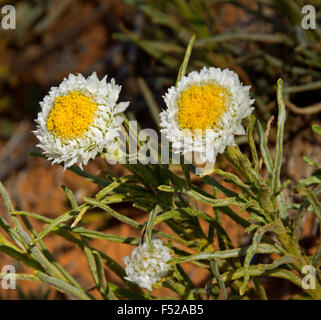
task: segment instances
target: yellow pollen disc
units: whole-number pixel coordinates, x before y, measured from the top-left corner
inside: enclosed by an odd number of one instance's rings
[[[56,97],[52,108],[47,118],[47,128],[55,135],[65,139],[69,139],[81,137],[85,133],[86,133],[93,122],[94,118],[94,114],[97,108],[97,104],[93,103],[90,99],[80,92],[74,91],[76,92],[71,92],[63,96]]]
[[[179,109],[178,116],[179,124],[182,129],[189,129],[193,131],[195,129],[200,129],[204,130],[213,128],[225,110],[228,97],[228,91],[224,88],[211,84],[198,87],[200,86],[193,86],[184,91],[181,95],[180,100],[178,100]]]

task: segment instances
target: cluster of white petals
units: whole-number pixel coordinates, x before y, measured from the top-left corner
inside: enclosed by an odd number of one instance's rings
[[[250,106],[253,104],[254,100],[250,98],[249,91],[251,86],[243,86],[240,81],[238,75],[234,72],[228,69],[221,70],[220,68],[204,68],[199,72],[194,71],[183,77],[176,86],[172,86],[163,97],[167,107],[160,115],[161,119],[161,131],[172,144],[174,152],[183,154],[191,152],[197,152],[202,162],[214,163],[218,153],[223,153],[226,147],[235,145],[234,135],[244,135],[245,131],[242,125],[242,120],[250,115],[255,108]],[[193,135],[189,129],[181,129],[178,118],[179,106],[178,102],[183,92],[193,86],[203,86],[205,85],[213,85],[224,88],[229,94],[226,109],[216,123],[214,128],[206,129],[206,134]]]
[[[167,262],[172,259],[171,250],[166,246],[163,243],[160,239],[153,239],[152,242],[153,247],[153,251],[150,252],[146,242],[132,250],[131,257],[124,257],[124,261],[126,265],[127,280],[134,282],[141,287],[152,291],[152,285],[158,282],[167,275],[170,269],[170,266]]]
[[[52,87],[49,92],[40,103],[41,109],[36,120],[37,128],[34,132],[39,141],[38,147],[42,149],[44,154],[54,163],[64,163],[65,169],[77,163],[80,167],[87,164],[90,159],[94,159],[97,155],[113,144],[121,129],[123,119],[120,115],[128,106],[130,102],[125,102],[117,103],[121,87],[115,83],[114,79],[107,83],[107,75],[100,81],[95,72],[86,79],[82,74],[75,75],[71,74],[61,82],[58,87]],[[47,119],[53,107],[56,98],[64,96],[73,92],[79,92],[92,100],[97,106],[92,124],[84,135],[70,139],[63,139],[49,130],[47,124]]]

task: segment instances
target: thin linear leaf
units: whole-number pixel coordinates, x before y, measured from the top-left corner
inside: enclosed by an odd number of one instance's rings
[[[228,179],[232,182],[238,186],[244,191],[253,197],[255,197],[249,185],[245,183],[237,176],[232,173],[223,171],[224,170],[218,169],[214,169],[214,171],[213,172],[224,177]],[[227,182],[229,182],[228,180]]]
[[[283,82],[280,78],[277,83],[277,100],[279,109],[277,131],[276,155],[273,168],[272,179],[272,193],[277,192],[281,185],[280,175],[282,162],[283,150],[284,129],[286,117],[286,111],[284,102],[283,97]],[[287,209],[283,195],[282,194],[277,197],[278,202],[280,211],[281,219],[284,220],[288,218]]]
[[[122,243],[133,245],[137,245],[138,244],[138,240],[137,238],[121,236],[92,230],[90,230],[83,228],[75,228],[74,230],[73,228],[73,232],[82,236],[83,237],[91,238],[95,239],[99,239],[107,241]]]
[[[108,299],[108,288],[107,281],[106,281],[104,269],[101,257],[98,251],[94,250],[93,253],[96,266],[97,270],[98,280],[97,286],[99,291],[104,298],[107,299]]]
[[[18,219],[14,215],[14,209],[13,205],[5,188],[1,182],[0,183],[0,193],[2,197],[9,214],[15,226],[17,226],[21,227],[21,225]]]
[[[278,190],[274,193],[271,195],[271,199],[273,199],[279,196],[282,192],[284,190],[290,185],[292,181],[291,180],[287,180],[280,186],[279,190]]]
[[[193,35],[189,41],[185,54],[185,56],[182,64],[180,67],[178,75],[176,82],[176,86],[178,83],[182,78],[185,75],[187,67],[190,57],[195,40],[195,35]]]
[[[217,180],[210,176],[205,176],[201,179],[206,183],[216,188],[221,191],[222,191],[222,193],[228,197],[236,197],[238,194],[235,192],[227,188],[220,184]]]
[[[61,187],[66,194],[67,197],[71,205],[72,209],[76,209],[78,206],[76,198],[72,192],[69,188],[65,186],[61,186]]]
[[[35,271],[35,276],[40,280],[45,283],[49,285],[66,294],[68,294],[80,300],[92,300],[92,298],[88,295],[87,295],[83,292],[77,288],[72,286],[65,282],[59,279],[46,275],[46,274],[39,271]]]
[[[154,97],[152,92],[148,86],[146,82],[143,78],[138,78],[138,84],[146,102],[149,109],[151,115],[156,125],[159,127],[160,119],[160,115],[159,117],[160,112],[159,108]]]
[[[317,169],[321,169],[321,165],[318,163],[314,161],[310,158],[306,156],[304,156],[303,159],[305,162],[311,166],[315,167]]]
[[[129,181],[134,176],[125,176],[127,177],[122,177],[118,180],[116,180],[111,183],[106,187],[99,191],[96,195],[96,199],[98,200],[102,200],[105,196],[110,194],[111,193],[120,186],[125,183]]]
[[[317,125],[312,125],[312,130],[316,133],[321,135],[321,126]]]
[[[258,266],[250,266],[248,272],[251,277],[256,277],[262,275],[285,279],[288,280],[296,285],[300,288],[302,287],[301,279],[296,275],[292,272],[283,268],[277,268],[270,270],[265,270],[262,268],[260,269],[256,267]],[[222,277],[225,282],[227,281],[236,280],[241,278],[244,277],[244,268],[240,268],[234,271],[229,271],[223,274],[222,273]]]
[[[10,256],[16,260],[19,261],[25,265],[37,270],[44,270],[41,266],[38,261],[32,258],[27,256],[26,254],[22,252],[12,244],[8,241],[0,234],[0,251]]]
[[[267,169],[268,173],[272,175],[273,168],[271,155],[266,143],[265,138],[265,134],[262,126],[259,120],[257,120],[256,123],[256,127],[258,134],[259,140],[259,144],[262,157],[265,165]]]
[[[13,275],[14,279],[19,280],[26,280],[31,281],[40,282],[40,279],[33,275],[29,274],[22,274],[16,273]],[[0,273],[0,279],[11,277],[9,273]]]
[[[317,251],[313,257],[312,261],[314,266],[316,266],[316,268],[319,264],[321,260],[321,244],[319,244],[319,246],[317,250]]]
[[[54,220],[44,228],[44,230],[40,232],[36,238],[32,241],[31,245],[33,245],[50,233],[53,229],[64,222],[66,222],[70,220],[74,217],[75,217],[78,212],[82,210],[82,208],[86,205],[82,205],[76,209],[73,209],[60,216]]]
[[[113,283],[109,282],[108,285],[110,290],[116,295],[122,298],[128,299],[131,300],[149,300],[149,297],[145,296],[140,293],[129,290],[125,288],[122,288]]]
[[[190,261],[201,260],[207,260],[215,258],[225,259],[234,258],[247,255],[250,251],[252,247],[247,247],[245,248],[241,248],[225,250],[221,251],[209,252],[204,252],[192,255],[177,257],[175,257],[172,261],[172,263],[178,263]],[[269,244],[259,244],[259,245],[256,249],[256,253],[265,254],[278,253],[279,255],[280,251],[280,250],[274,246]]]
[[[268,298],[264,287],[261,282],[259,277],[253,277],[253,281],[257,292],[258,292],[259,297],[263,300],[268,300]]]
[[[22,238],[28,247],[32,255],[39,263],[46,272],[51,275],[57,278],[64,280],[63,277],[53,264],[51,263],[39,249],[36,245],[31,245],[31,239],[27,233],[21,228],[16,226],[17,232]]]
[[[154,226],[157,215],[163,210],[158,206],[156,206],[151,212],[148,219],[145,230],[146,234],[146,241],[149,251],[153,251],[152,238],[152,230]]]
[[[87,211],[89,208],[90,210],[90,206],[84,206],[76,217],[76,218],[72,224],[71,227],[72,228],[76,227],[78,224],[80,222]]]
[[[213,275],[216,278],[220,288],[221,288],[223,295],[223,299],[227,299],[227,297],[225,285],[223,280],[220,274],[215,258],[211,260],[210,264]]]
[[[306,195],[307,198],[311,204],[314,210],[314,212],[319,219],[321,224],[321,204],[318,200],[314,193],[311,190],[307,189],[306,190],[303,194]]]
[[[243,206],[244,204],[245,203],[239,201],[238,199],[233,197],[229,198],[218,199],[214,199],[210,197],[204,195],[194,190],[187,190],[184,188],[179,188],[171,186],[166,185],[162,185],[158,187],[159,190],[165,192],[183,192],[195,199],[207,204],[213,207],[223,207],[232,205],[237,206]]]
[[[141,228],[142,230],[143,226],[134,220],[123,215],[117,212],[110,207],[106,204],[100,202],[90,198],[86,198],[85,196],[84,201],[87,203],[93,206],[100,208],[105,211],[112,216],[118,220],[122,222],[132,226],[140,230]]]
[[[0,216],[0,227],[6,231],[6,232],[10,237],[17,245],[23,252],[26,252],[26,245],[16,231],[9,225],[5,219]]]
[[[271,231],[275,231],[276,225],[272,223],[266,225],[262,227],[256,231],[253,237],[251,246],[248,248],[244,262],[244,281],[240,289],[240,295],[242,296],[245,292],[249,279],[250,276],[248,272],[250,264],[251,261],[255,253],[258,253],[258,249],[260,242],[262,238],[265,233]]]
[[[247,136],[250,149],[252,157],[252,161],[254,169],[257,171],[259,170],[259,165],[258,156],[254,140],[253,135],[253,129],[255,125],[256,119],[252,114],[249,118],[249,123],[247,129]]]

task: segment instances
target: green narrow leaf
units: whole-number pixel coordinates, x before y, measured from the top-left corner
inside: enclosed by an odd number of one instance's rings
[[[277,225],[273,224],[267,224],[256,231],[253,237],[252,243],[250,247],[248,249],[245,258],[243,267],[244,269],[244,281],[240,289],[240,295],[243,295],[247,286],[250,276],[248,271],[249,269],[250,263],[259,246],[261,240],[264,234],[265,233],[269,231],[274,231]]]
[[[160,46],[159,42],[155,41],[151,41],[143,39],[141,35],[135,33],[128,30],[124,30],[127,34],[121,33],[114,33],[112,36],[113,39],[124,41],[132,41],[143,50],[170,69],[175,69],[178,67],[178,63],[177,59],[172,57],[162,50],[165,46]]]
[[[283,97],[283,82],[280,78],[277,83],[277,100],[279,109],[277,131],[276,155],[273,168],[272,179],[272,193],[276,192],[280,189],[281,183],[280,175],[282,162],[283,150],[284,129],[286,117],[286,111],[284,102]],[[279,206],[281,218],[283,220],[287,220],[288,218],[286,203],[285,202],[284,197],[281,193],[277,198]]]
[[[321,169],[321,165],[314,161],[310,158],[306,156],[304,156],[303,159],[305,162],[311,166],[315,167],[317,169]]]
[[[206,183],[216,188],[222,192],[225,195],[229,197],[236,197],[238,194],[235,192],[229,189],[228,189],[219,183],[217,180],[210,176],[205,176],[201,179]]]
[[[31,239],[27,233],[20,227],[16,227],[17,230],[16,230],[18,234],[22,237],[27,246],[29,246],[29,249],[32,255],[39,263],[46,272],[52,276],[59,279],[64,280],[63,277],[53,264],[49,261],[41,251],[36,245],[31,245]]]
[[[96,195],[96,199],[98,200],[102,200],[103,198],[111,193],[117,188],[121,185],[127,182],[131,179],[132,179],[132,176],[126,176],[124,177],[123,177],[118,180],[116,180],[111,183],[106,187],[99,191]]]
[[[257,290],[259,297],[263,300],[268,300],[268,299],[264,286],[262,285],[259,277],[253,277],[253,281],[255,285],[256,290]]]
[[[149,251],[153,251],[152,238],[152,230],[154,226],[156,219],[158,215],[161,211],[162,209],[157,205],[151,212],[148,219],[145,230],[146,234],[146,242],[149,249]]]
[[[112,216],[118,220],[140,230],[141,228],[142,230],[143,226],[134,220],[123,215],[117,212],[110,207],[106,204],[100,202],[94,199],[84,197],[84,201],[87,203],[93,206],[100,208],[105,211]]]
[[[271,199],[278,197],[278,195],[280,195],[284,189],[285,189],[291,184],[291,180],[286,180],[275,193],[272,194]]]
[[[73,229],[73,232],[87,238],[99,239],[107,241],[122,243],[133,245],[137,245],[138,244],[138,240],[137,238],[121,236],[112,234],[108,234],[103,232],[96,231],[83,228],[77,228]]]
[[[213,198],[200,193],[193,189],[189,190],[186,190],[186,188],[184,188],[166,185],[162,185],[158,187],[159,190],[165,192],[183,192],[185,193],[194,199],[200,201],[213,207],[218,207],[233,206],[239,206],[241,207],[245,204],[236,198],[234,197],[219,199],[215,199]]]
[[[1,182],[0,183],[0,193],[2,197],[9,214],[15,226],[17,226],[21,227],[21,225],[17,217],[14,216],[14,209],[13,205],[5,188]]]
[[[110,290],[116,295],[123,298],[131,300],[147,300],[151,299],[151,297],[145,296],[143,294],[129,290],[125,288],[118,287],[117,285],[111,282],[109,282],[108,285]]]
[[[98,286],[99,280],[97,271],[97,267],[95,261],[94,256],[91,249],[86,245],[84,248],[84,250],[87,260],[89,268],[93,278],[94,282],[98,288]]]
[[[223,259],[236,258],[241,256],[245,256],[250,252],[252,251],[251,245],[250,247],[233,249],[211,252],[204,252],[192,255],[182,256],[172,259],[172,263],[180,263],[189,261],[202,260],[207,260],[215,258]],[[256,253],[263,254],[280,253],[280,250],[274,246],[269,244],[259,244],[257,248],[256,249]]]
[[[223,299],[226,300],[227,298],[226,290],[224,282],[220,274],[217,264],[216,260],[215,258],[211,260],[210,264],[213,275],[217,279],[219,287],[221,288],[223,296]]]
[[[20,274],[16,273],[15,275],[14,273],[14,278],[17,280],[28,280],[38,282],[40,282],[40,279],[33,275],[27,274]],[[2,279],[6,277],[6,278],[10,275],[7,273],[0,273],[0,279]]]
[[[35,276],[40,280],[45,283],[49,285],[66,294],[68,294],[80,300],[92,300],[92,298],[77,288],[72,286],[69,284],[61,280],[54,277],[49,276],[39,271],[35,271]]]
[[[253,135],[253,130],[255,125],[256,119],[252,114],[249,118],[249,123],[247,129],[247,136],[250,149],[252,157],[252,161],[254,169],[257,171],[259,171],[259,164],[257,151],[254,140]]]
[[[195,40],[195,35],[193,35],[190,40],[189,42],[186,50],[184,59],[182,64],[180,67],[176,83],[176,86],[178,83],[182,78],[185,75],[187,67],[190,57]]]
[[[26,246],[21,238],[15,230],[9,225],[5,219],[0,216],[0,227],[6,231],[6,232],[10,237],[17,245],[23,252],[26,252]]]
[[[37,270],[44,270],[39,263],[39,262],[32,258],[27,256],[26,254],[22,252],[16,247],[7,240],[0,233],[0,251],[10,256],[16,260],[19,261],[25,265]]]
[[[78,206],[77,201],[74,195],[71,190],[67,187],[63,185],[62,187],[61,185],[61,187],[66,194],[67,197],[71,205],[72,209],[76,209]]]
[[[321,126],[317,125],[313,125],[312,128],[312,130],[316,133],[321,135]]]
[[[187,287],[191,289],[195,289],[195,285],[194,284],[190,278],[186,273],[182,267],[178,264],[177,263],[176,268],[182,281],[186,283]]]
[[[261,275],[265,275],[273,277],[280,278],[288,280],[296,285],[300,288],[302,288],[302,286],[301,279],[296,275],[292,272],[286,269],[282,268],[276,268],[272,270],[266,270],[263,268],[257,268],[257,266],[250,266],[248,272],[251,277],[256,277]],[[239,269],[231,271],[225,272],[227,273],[222,274],[222,277],[225,282],[230,280],[236,280],[241,278],[244,277],[244,268],[239,268]]]
[[[31,245],[33,245],[50,233],[53,229],[64,222],[66,222],[72,219],[85,205],[83,205],[75,209],[73,209],[60,216],[54,220],[44,228],[44,230],[40,232],[36,238],[32,241]]]
[[[97,286],[99,291],[103,297],[103,298],[107,299],[111,299],[113,300],[116,298],[110,294],[113,292],[109,292],[108,294],[108,285],[106,280],[105,275],[103,264],[101,257],[98,251],[94,250],[93,253],[95,262],[97,269],[98,281]]]
[[[158,221],[157,219],[155,224],[158,223],[165,221],[169,218],[172,218],[176,216],[179,216],[183,213],[181,212],[185,212],[189,215],[198,217],[208,222],[213,228],[217,230],[219,234],[227,245],[230,247],[234,247],[228,235],[220,223],[219,223],[211,216],[204,212],[203,211],[191,208],[179,208],[181,209],[172,210],[161,215],[159,220]]]
[[[76,227],[78,224],[82,219],[85,214],[90,207],[91,206],[84,206],[76,217],[76,218],[72,224],[71,227],[72,228]]]
[[[293,223],[292,239],[293,243],[297,243],[299,242],[300,234],[301,224],[303,217],[305,206],[309,207],[309,203],[306,199],[301,205],[301,206],[301,208],[299,208],[299,212],[294,219]],[[303,205],[304,203],[304,206],[302,206]]]
[[[237,176],[232,173],[223,171],[224,170],[218,169],[214,169],[214,171],[213,172],[226,178],[238,186],[244,191],[248,194],[253,197],[255,197],[249,185],[245,183]],[[229,182],[228,180],[227,182]]]
[[[317,266],[319,265],[321,258],[321,244],[319,244],[319,246],[317,250],[317,251],[313,257],[312,261],[314,266],[318,267]]]
[[[311,204],[314,210],[314,212],[319,219],[321,224],[321,204],[318,200],[314,193],[311,190],[307,189],[306,190],[303,194],[306,195],[307,198]]]
[[[316,172],[314,176],[314,174],[305,179],[301,179],[299,180],[299,184],[297,188],[298,189],[302,189],[302,188],[310,186],[314,184],[321,184],[321,174],[316,174]]]
[[[139,78],[138,80],[138,84],[146,102],[149,109],[151,115],[154,121],[159,128],[160,118],[159,116],[160,112],[159,108],[156,102],[152,92],[148,86],[146,82],[143,78]]]
[[[243,227],[246,228],[249,226],[250,226],[250,222],[246,220],[237,214],[229,207],[220,207],[219,210],[221,212],[229,217],[234,221]]]
[[[45,223],[49,223],[48,224],[54,221],[54,220],[51,219],[42,215],[37,214],[24,211],[15,211],[14,213],[15,215],[19,215],[31,217]],[[1,216],[0,219],[1,221]]]
[[[265,138],[265,134],[262,126],[259,120],[257,120],[255,126],[256,124],[256,129],[258,133],[259,140],[259,144],[262,157],[265,165],[267,169],[268,173],[272,175],[273,168],[271,155],[266,143]]]

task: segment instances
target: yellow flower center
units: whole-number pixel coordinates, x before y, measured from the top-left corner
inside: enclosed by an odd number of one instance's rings
[[[181,129],[189,129],[193,131],[195,129],[200,129],[204,130],[213,128],[218,120],[219,120],[223,112],[225,111],[228,97],[228,92],[225,88],[211,84],[199,86],[194,85],[183,92],[178,102],[179,107],[178,118]]]
[[[85,133],[86,133],[93,122],[95,112],[97,108],[97,104],[93,103],[90,98],[85,96],[83,93],[75,91],[76,92],[71,92],[63,96],[59,96],[55,98],[54,104],[47,118],[47,128],[54,134],[64,139],[70,139],[80,137]]]

